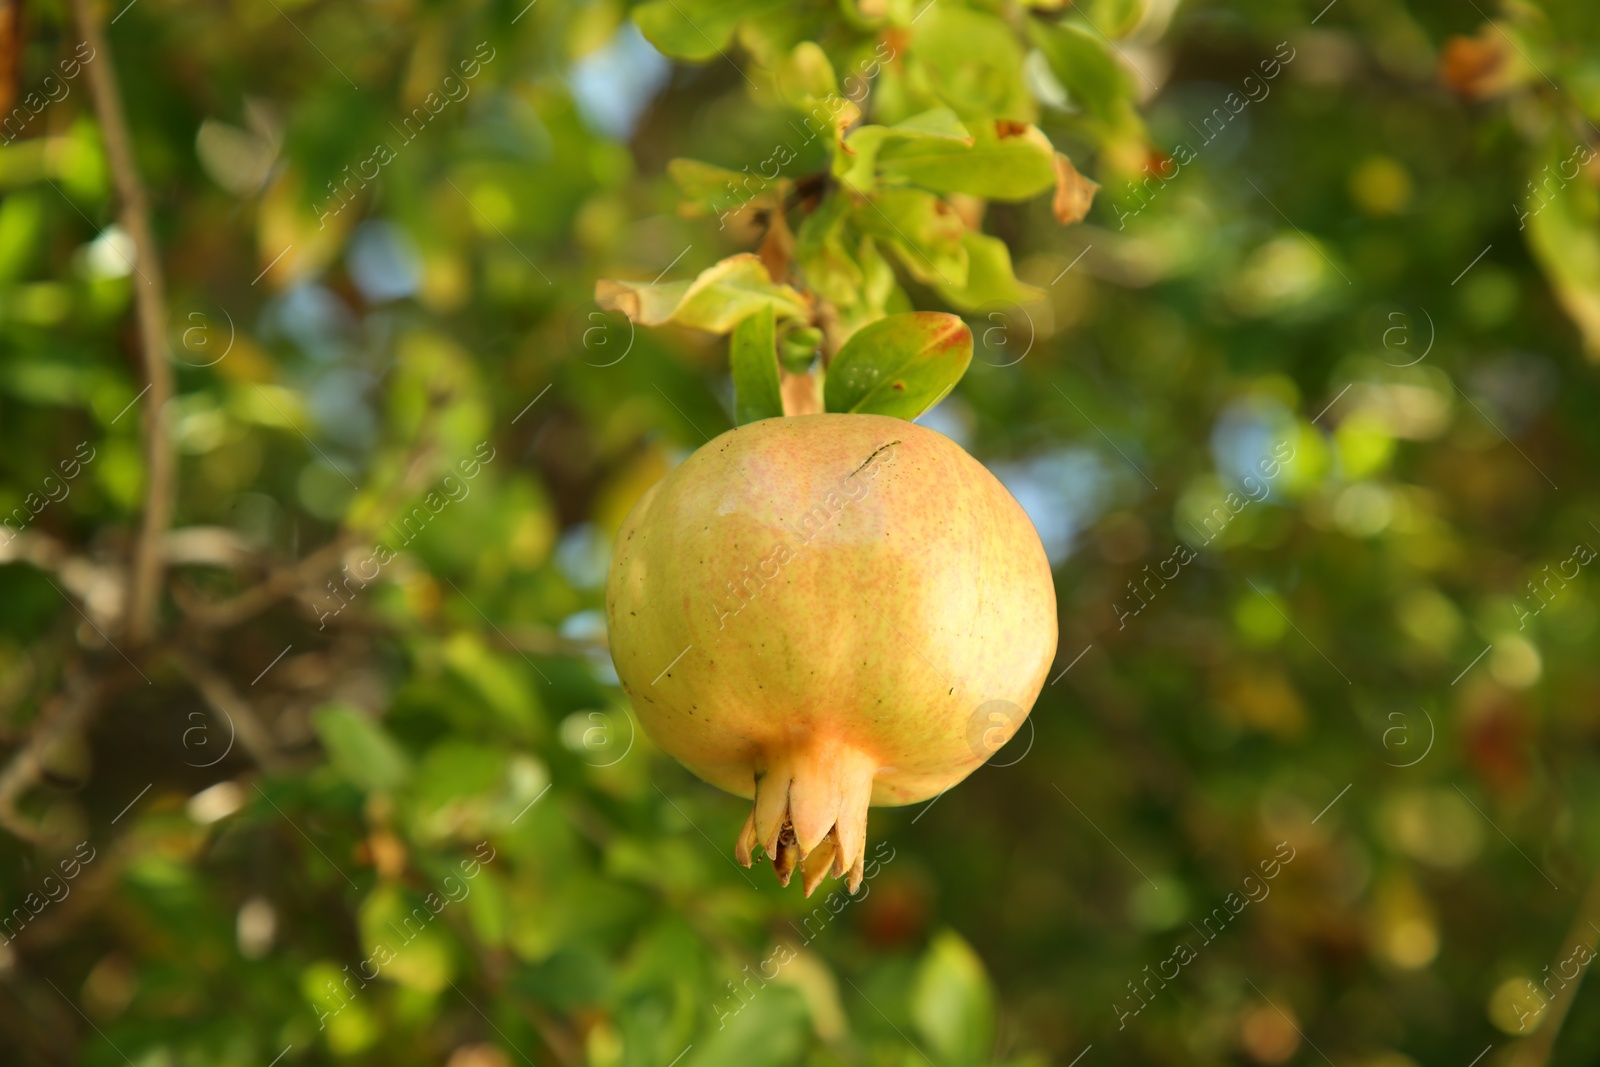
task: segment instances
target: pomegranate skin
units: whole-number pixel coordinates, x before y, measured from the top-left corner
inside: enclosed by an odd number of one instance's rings
[[[755,844],[773,857],[783,882],[800,862],[809,893],[828,868],[859,885],[867,804],[902,805],[933,797],[965,778],[1016,730],[1043,685],[1058,639],[1051,567],[1029,518],[994,476],[947,437],[904,420],[877,415],[821,414],[761,420],[723,434],[704,446],[644,495],[619,529],[605,593],[611,652],[623,686],[651,739],[703,780],[756,802],[735,851],[747,866]]]

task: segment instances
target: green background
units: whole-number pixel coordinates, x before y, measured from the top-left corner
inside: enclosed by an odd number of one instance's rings
[[[142,0],[101,10],[109,44],[74,78],[61,77],[81,35],[59,3],[24,4],[16,97],[55,95],[0,151],[0,506],[38,512],[0,556],[0,735],[9,769],[0,848],[0,944],[0,1060],[21,1064],[835,1065],[1332,1063],[1340,1067],[1591,1063],[1600,1052],[1600,999],[1578,946],[1600,946],[1600,645],[1591,546],[1600,546],[1600,167],[1571,165],[1600,138],[1600,16],[1588,0],[1298,3],[877,4],[587,3]],[[1030,119],[1101,188],[1085,222],[1060,226],[1047,196],[990,205],[982,221],[1035,292],[961,306],[978,343],[970,372],[924,423],[949,434],[998,474],[1034,517],[1056,567],[1061,650],[1027,726],[985,767],[934,805],[871,812],[868,891],[848,903],[829,882],[812,900],[730,860],[747,804],[700,783],[637,734],[605,652],[601,589],[611,530],[653,480],[733,422],[726,339],[682,327],[638,328],[593,302],[597,279],[681,281],[758,242],[759,228],[680,214],[670,158],[756,171],[784,144],[791,181],[829,165],[772,80],[794,43],[819,42],[841,81],[880,45],[897,57],[862,93],[869,123],[946,105],[966,120]],[[115,60],[166,277],[178,494],[157,636],[135,648],[119,627],[147,477],[132,270],[86,71]],[[236,623],[205,611],[342,536],[370,583],[317,577]],[[896,301],[949,311],[950,295],[896,259]],[[329,999],[381,942],[399,946],[379,978]],[[1277,447],[1293,451],[1264,487],[1246,476]]]

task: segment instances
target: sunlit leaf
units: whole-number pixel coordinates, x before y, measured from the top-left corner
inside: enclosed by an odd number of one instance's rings
[[[730,993],[714,1002],[711,1008],[717,1024],[708,1028],[710,1034],[703,1043],[696,1043],[684,1061],[683,1067],[783,1067],[796,1063],[802,1051],[808,1017],[802,996],[794,989],[783,986],[770,986],[760,991],[760,995],[744,999]],[[773,958],[778,961],[776,953],[795,950],[779,947]]]
[[[834,161],[834,173],[848,189],[861,194],[871,193],[876,187],[876,171],[880,153],[899,147],[922,145],[931,153],[954,152],[972,144],[972,135],[949,108],[937,108],[912,117],[892,126],[863,126],[848,135]]]
[[[947,313],[913,312],[890,316],[864,326],[854,334],[831,360],[825,382],[825,408],[831,412],[874,413],[914,419],[950,391],[965,371],[971,359],[973,342],[970,330],[959,317]]]
[[[1099,31],[1111,38],[1120,39],[1133,31],[1144,18],[1150,0],[1090,0],[1086,17]]]
[[[878,154],[878,165],[883,181],[911,184],[940,193],[961,193],[1001,200],[1022,200],[1049,189],[1055,182],[1054,147],[1039,128],[1007,121],[971,123],[972,137],[965,143],[948,138],[941,140],[926,139],[885,144]]]
[[[1528,245],[1548,275],[1562,308],[1578,327],[1591,357],[1600,358],[1600,237],[1596,228],[1600,223],[1600,194],[1590,182],[1565,180],[1568,174],[1579,177],[1578,164],[1592,161],[1595,150],[1585,146],[1547,162],[1534,179],[1552,184],[1560,179],[1564,186],[1552,194],[1541,190],[1536,197],[1529,197],[1519,212],[1519,224],[1526,227]]]
[[[596,300],[602,308],[620,310],[641,325],[652,326],[670,323],[726,334],[742,319],[767,305],[780,317],[809,318],[806,300],[790,286],[774,284],[757,255],[744,253],[731,256],[708,268],[692,281],[661,284],[600,280],[596,286]]]
[[[464,884],[456,880],[447,885],[443,881],[419,894],[410,894],[389,883],[376,888],[359,909],[359,923],[365,956],[357,968],[365,978],[374,975],[426,993],[436,993],[447,987],[456,972],[450,924],[455,918],[466,918],[465,911],[446,920],[444,913],[465,899]]]
[[[964,120],[1005,119],[1031,123],[1037,110],[1022,78],[1024,54],[1017,37],[1006,21],[994,15],[945,2],[923,7],[916,23],[915,55],[928,69],[928,86]]]
[[[735,27],[742,18],[755,16],[778,5],[776,0],[650,0],[634,9],[633,16],[642,33],[660,52],[677,59],[704,62],[716,57],[728,47]]]

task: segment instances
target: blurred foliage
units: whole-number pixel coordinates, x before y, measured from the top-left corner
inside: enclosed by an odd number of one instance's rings
[[[0,636],[0,818],[0,1059],[21,1064],[865,1065],[1102,1063],[1581,1064],[1600,1056],[1600,991],[1582,976],[1600,938],[1600,632],[1593,590],[1600,448],[1600,10],[1586,0],[1428,0],[730,3],[726,0],[453,4],[143,0],[101,8],[110,54],[90,54],[61,4],[23,4],[13,116],[0,141]],[[738,253],[759,336],[792,370],[884,314],[955,309],[975,338],[971,370],[924,419],[989,464],[1031,513],[1057,569],[1062,652],[1030,723],[989,765],[930,807],[873,810],[866,888],[805,899],[736,868],[728,851],[748,805],[697,782],[636,731],[605,654],[600,592],[612,530],[659,475],[735,421],[725,319],[670,322],[689,281]],[[139,285],[86,77],[114,58],[160,243],[176,399],[148,412],[132,307]],[[160,637],[140,648],[120,640],[127,570],[147,489],[142,425],[167,424],[180,458]],[[838,315],[812,326],[766,269],[783,228],[806,286]],[[649,329],[612,310],[623,290],[664,307]],[[1101,187],[1081,224],[1085,185],[1060,186],[1056,152]]]

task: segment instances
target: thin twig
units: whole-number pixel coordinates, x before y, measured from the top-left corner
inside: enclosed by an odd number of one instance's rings
[[[166,310],[163,274],[150,223],[149,201],[138,171],[112,57],[91,0],[71,0],[75,21],[97,60],[84,67],[121,207],[121,222],[134,244],[138,281],[134,287],[144,370],[149,384],[149,400],[144,412],[144,423],[147,484],[141,530],[134,554],[132,583],[125,628],[130,643],[145,643],[154,633],[163,568],[161,542],[172,515],[176,475],[175,455],[165,424],[164,411],[173,394],[173,376],[166,355]]]
[[[1587,968],[1587,962],[1579,967],[1577,974],[1568,982],[1563,974],[1563,986],[1554,993],[1548,1006],[1549,1017],[1543,1019],[1534,1033],[1515,1047],[1506,1061],[1507,1067],[1544,1067],[1549,1061],[1564,1021],[1577,994]],[[1562,944],[1568,953],[1580,942],[1590,948],[1592,962],[1598,939],[1595,932],[1600,928],[1600,881],[1598,875],[1587,888]]]
[[[210,706],[229,723],[240,743],[263,770],[274,771],[283,764],[270,734],[250,703],[237,692],[227,678],[201,659],[185,651],[175,651],[173,659],[179,668]]]
[[[221,629],[233,626],[258,614],[309,585],[337,564],[347,550],[362,541],[403,498],[419,489],[435,444],[433,433],[442,401],[432,403],[417,436],[417,442],[406,458],[402,475],[388,499],[375,509],[367,522],[346,527],[331,541],[296,563],[277,571],[252,588],[220,603],[189,603],[183,605],[190,622]]]
[[[65,545],[46,535],[30,530],[12,534],[0,543],[0,564],[23,562],[43,571],[57,572],[68,560],[69,555]]]
[[[218,629],[228,628],[256,615],[313,582],[325,572],[335,566],[346,551],[361,540],[362,531],[346,529],[308,556],[292,565],[276,571],[256,586],[230,599],[217,604],[197,603],[188,608],[190,621]]]
[[[44,768],[44,756],[61,738],[83,728],[101,696],[101,684],[90,679],[72,667],[65,689],[49,698],[27,741],[0,773],[0,825],[21,839],[37,845],[45,839],[39,826],[24,818],[16,807],[17,800],[40,779]]]

